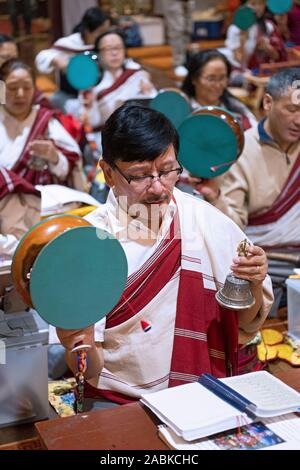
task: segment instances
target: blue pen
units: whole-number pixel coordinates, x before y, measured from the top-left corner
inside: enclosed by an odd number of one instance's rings
[[[256,405],[227,385],[218,379],[214,377],[210,374],[204,373],[206,374],[202,374],[198,381],[202,385],[206,388],[225,401],[241,411],[246,413],[252,418],[256,417]]]

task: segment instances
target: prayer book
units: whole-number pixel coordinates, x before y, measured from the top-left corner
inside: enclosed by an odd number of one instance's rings
[[[204,437],[248,424],[254,421],[256,417],[273,417],[296,411],[300,406],[300,394],[277,378],[265,371],[258,371],[239,376],[217,379],[208,374],[203,374],[197,382],[182,385],[152,393],[142,395],[141,402],[148,407],[178,436],[188,441]]]

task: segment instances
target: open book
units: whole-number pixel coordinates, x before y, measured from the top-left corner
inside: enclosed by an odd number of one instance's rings
[[[260,371],[243,375],[221,379],[216,379],[206,373],[199,379],[203,383],[195,382],[163,390],[150,394],[142,395],[141,401],[147,406],[166,424],[179,436],[188,441],[200,438],[250,423],[257,417],[268,417],[277,416],[297,410],[300,406],[300,394],[266,371]]]

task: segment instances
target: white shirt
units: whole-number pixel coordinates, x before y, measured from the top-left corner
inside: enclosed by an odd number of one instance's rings
[[[35,64],[37,68],[40,73],[48,74],[54,72],[54,67],[52,64],[52,62],[55,57],[62,56],[68,57],[70,60],[76,53],[80,53],[94,48],[94,45],[86,45],[82,38],[81,33],[75,33],[68,36],[60,38],[52,45],[64,48],[69,49],[69,51],[65,50],[64,51],[57,49],[54,47],[40,51],[37,55],[35,59]]]

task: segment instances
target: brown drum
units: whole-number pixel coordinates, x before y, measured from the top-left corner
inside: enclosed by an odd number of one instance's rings
[[[238,145],[238,153],[236,157],[237,158],[240,156],[243,150],[245,141],[244,136],[244,132],[242,127],[236,117],[229,111],[223,108],[220,108],[216,106],[205,106],[205,107],[198,109],[191,114],[194,116],[203,115],[214,116],[218,117],[224,121],[231,128],[235,135],[237,139]]]
[[[238,158],[241,154],[244,147],[244,132],[237,118],[229,111],[219,107],[213,106],[207,106],[193,112],[192,115],[209,115],[218,117],[228,124],[234,133],[237,139],[238,145],[238,155],[235,157]]]
[[[12,276],[16,288],[27,305],[33,307],[29,288],[30,272],[35,260],[43,247],[59,235],[65,231],[77,227],[90,226],[90,223],[78,216],[64,215],[60,215],[45,219],[34,226],[28,231],[20,241],[13,258],[12,267]]]

